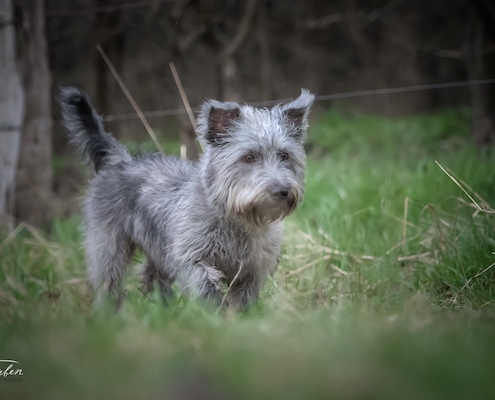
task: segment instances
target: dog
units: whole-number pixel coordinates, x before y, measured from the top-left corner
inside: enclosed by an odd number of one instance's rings
[[[126,148],[104,130],[101,120],[86,94],[75,88],[62,88],[59,98],[63,120],[71,140],[96,172],[85,197],[83,206],[86,255],[89,281],[99,299],[122,296],[121,282],[136,249],[141,249],[147,258],[141,269],[141,280],[146,290],[151,290],[157,283],[166,298],[173,295],[171,284],[175,281],[184,294],[218,304],[225,302],[230,306],[243,310],[257,300],[264,282],[277,268],[280,256],[283,230],[283,219],[292,213],[303,199],[306,157],[303,145],[308,127],[308,116],[315,97],[305,88],[295,100],[270,108],[257,108],[232,102],[206,101],[201,108],[197,122],[198,137],[205,145],[204,155],[195,163],[157,153],[131,157]]]

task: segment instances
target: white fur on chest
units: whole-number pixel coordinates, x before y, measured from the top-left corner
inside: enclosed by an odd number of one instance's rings
[[[271,274],[276,270],[280,253],[283,230],[283,221],[270,224],[267,228],[262,228],[257,232],[252,232],[250,240],[251,242],[250,256],[248,259],[248,265],[261,271],[265,270],[267,274]]]
[[[180,264],[188,264],[198,259],[206,261],[210,266],[220,270],[225,275],[227,282],[231,281],[238,272],[242,263],[242,268],[240,277],[250,274],[254,276],[266,277],[276,271],[281,246],[283,230],[283,222],[276,222],[264,227],[252,228],[248,231],[226,221],[222,221],[206,229],[204,225],[190,223],[178,224],[174,227],[183,232],[174,241],[172,247],[168,249],[174,260]],[[203,228],[203,232],[192,232],[196,229]]]

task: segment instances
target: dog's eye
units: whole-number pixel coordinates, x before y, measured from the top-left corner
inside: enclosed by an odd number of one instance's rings
[[[279,157],[281,161],[285,161],[289,159],[289,154],[285,152],[280,152],[279,155]]]
[[[255,161],[255,156],[251,154],[249,154],[247,155],[242,159],[247,163],[251,163]]]

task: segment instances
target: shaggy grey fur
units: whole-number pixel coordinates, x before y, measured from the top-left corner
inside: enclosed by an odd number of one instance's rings
[[[71,138],[96,172],[84,201],[85,241],[89,280],[101,298],[107,293],[118,295],[121,281],[136,248],[142,249],[147,259],[141,270],[144,286],[150,290],[157,281],[165,295],[171,295],[170,284],[176,280],[183,292],[219,303],[225,287],[229,286],[227,298],[229,304],[243,308],[256,299],[264,282],[276,270],[279,259],[283,228],[282,220],[294,211],[303,198],[305,161],[304,142],[308,125],[308,114],[315,96],[305,89],[295,101],[268,109],[259,109],[230,102],[207,101],[202,107],[198,120],[198,134],[206,145],[205,153],[197,163],[155,154],[132,158],[124,147],[106,133],[87,96],[76,88],[63,88],[60,97],[63,119]]]

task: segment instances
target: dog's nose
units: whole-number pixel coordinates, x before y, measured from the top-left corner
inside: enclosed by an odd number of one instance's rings
[[[271,197],[275,200],[280,200],[278,201],[286,200],[288,196],[289,192],[287,188],[282,186],[278,186],[278,187],[273,188],[271,192]]]

